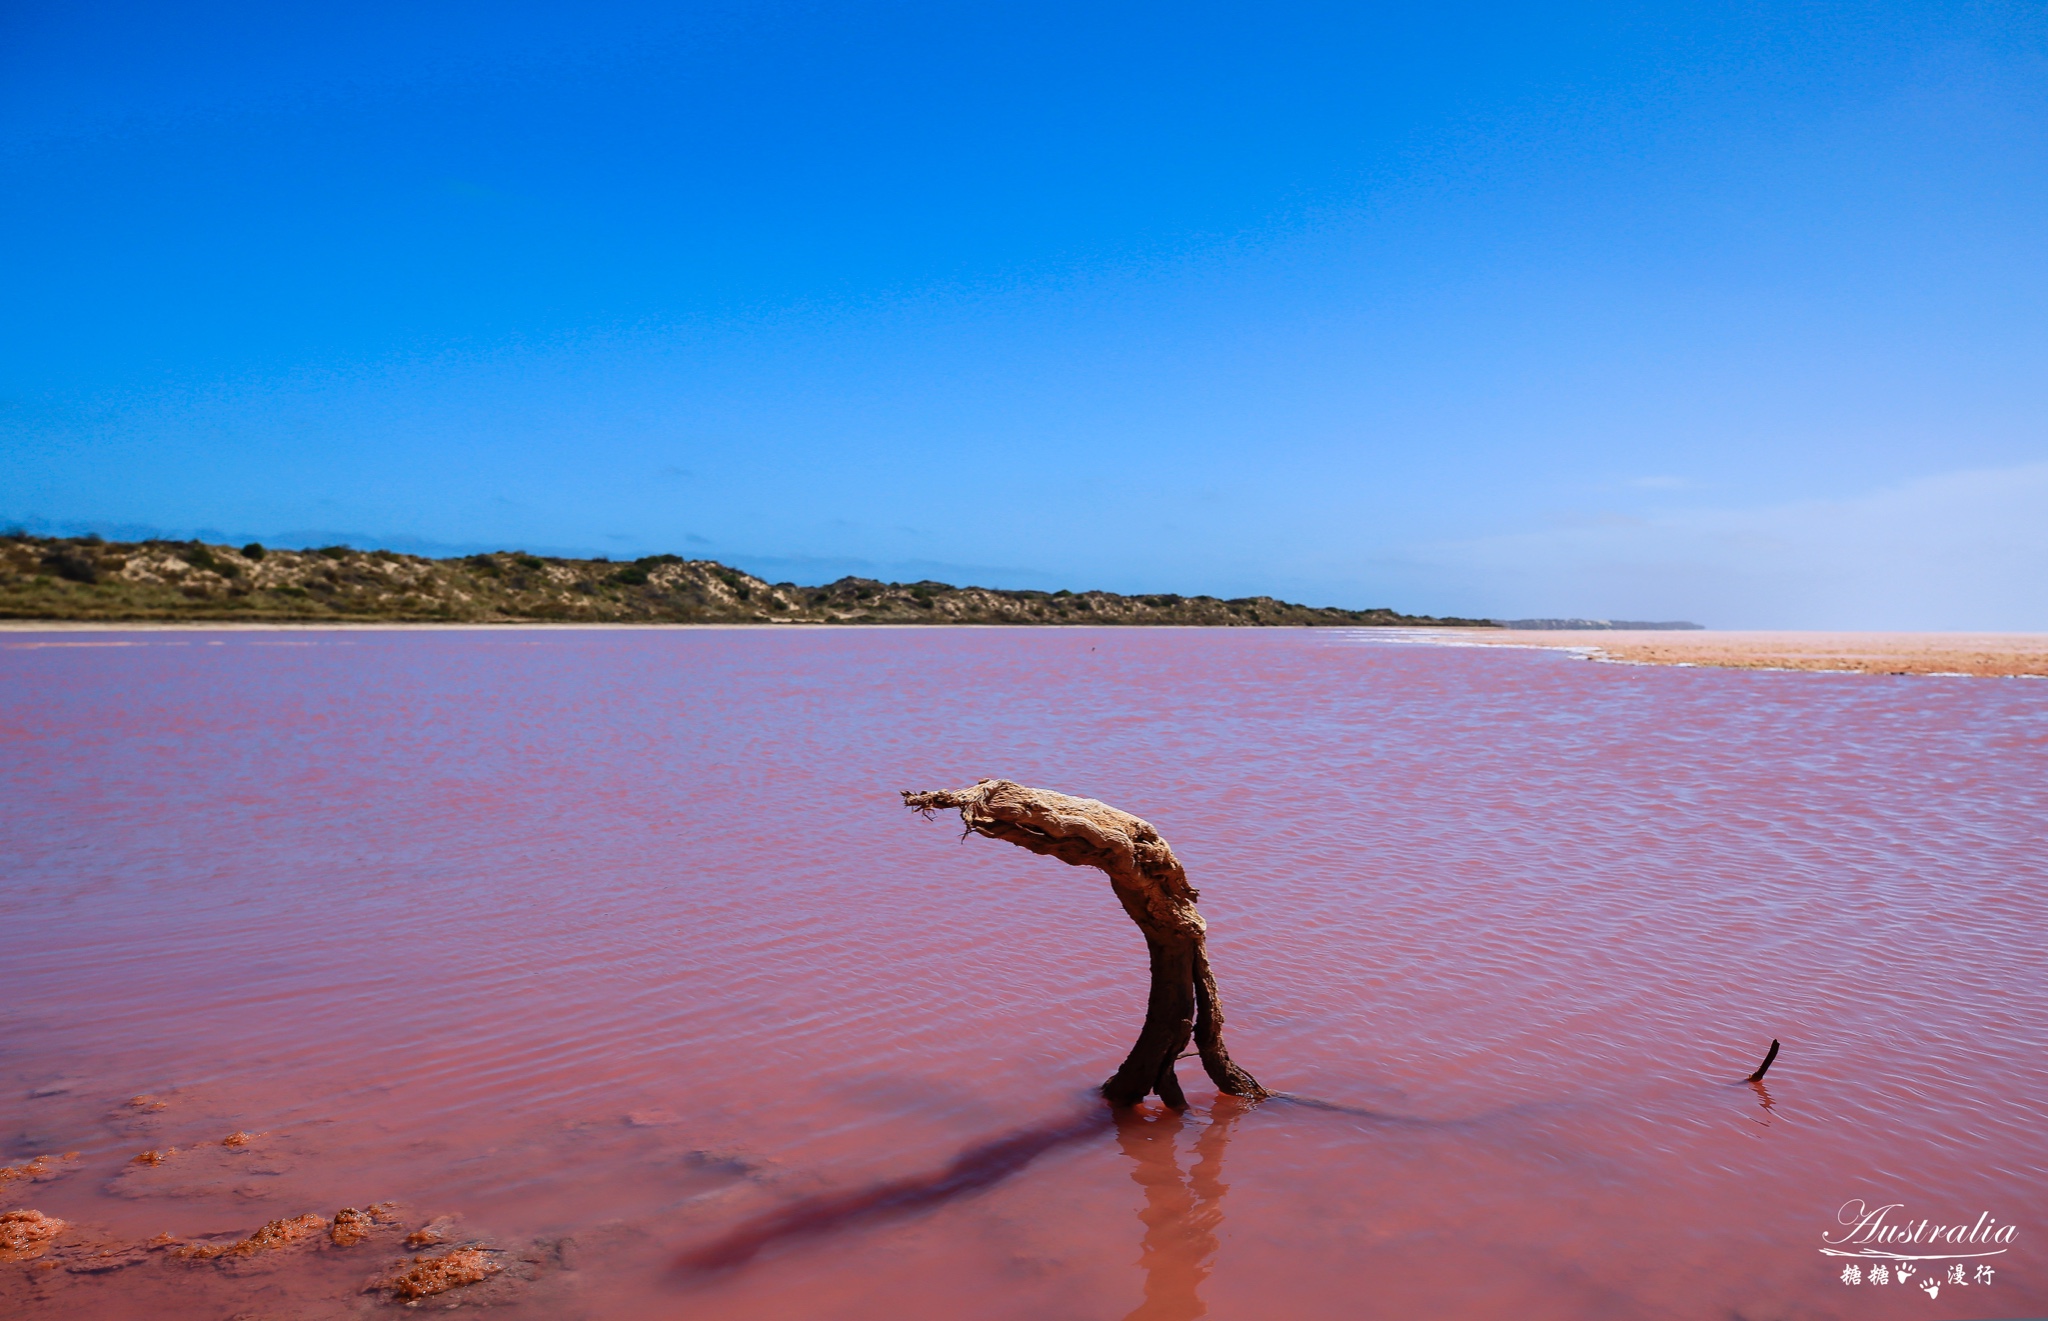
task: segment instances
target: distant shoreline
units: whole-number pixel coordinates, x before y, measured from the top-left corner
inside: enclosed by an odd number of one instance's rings
[[[1880,676],[2048,678],[2048,633],[1882,633],[1783,631],[1689,631],[1675,639],[1669,631],[1588,632],[1380,626],[1390,637],[1420,645],[1554,650],[1609,664]],[[799,620],[678,623],[578,621],[293,621],[0,619],[0,648],[17,649],[45,646],[121,646],[123,642],[27,642],[12,640],[34,634],[213,633],[540,632],[734,630],[843,632],[847,624]],[[1066,628],[1118,629],[1132,626],[1079,622],[1063,624],[960,623],[940,626],[961,629]],[[860,629],[929,630],[935,625],[879,622],[855,625]],[[1147,630],[1211,630],[1213,625],[1153,623]],[[1275,628],[1320,628],[1324,625],[1271,625]]]
[[[2048,633],[1933,633],[1784,631],[1621,631],[1570,633],[1558,631],[1501,629],[1439,636],[1445,644],[1555,649],[1575,652],[1590,660],[1624,664],[1875,675],[1973,677],[2048,677]]]
[[[1154,623],[1135,625],[1080,621],[1056,623],[961,623],[935,624],[879,622],[841,623],[809,620],[680,622],[582,621],[285,620],[281,621],[215,620],[0,618],[0,634],[170,632],[323,632],[340,633],[440,631],[529,632],[748,630],[771,632],[813,631],[839,633],[885,630],[925,632],[963,630],[1022,631],[1095,630],[1118,631],[1227,631],[1227,626],[1196,624]],[[1361,626],[1393,634],[1439,633],[1461,636],[1468,630],[1437,625]],[[1259,626],[1262,631],[1286,630],[1319,631],[1351,626],[1276,624]]]

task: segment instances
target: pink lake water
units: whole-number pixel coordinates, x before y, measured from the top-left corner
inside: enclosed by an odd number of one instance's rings
[[[1624,667],[1547,652],[1429,646],[1389,634],[1294,630],[704,629],[67,633],[1,635],[0,1156],[80,1152],[62,1178],[0,1187],[0,1210],[32,1206],[114,1242],[249,1231],[266,1220],[386,1200],[525,1256],[517,1285],[426,1302],[492,1301],[503,1316],[750,1318],[2000,1318],[2048,1315],[2048,683]],[[1153,821],[1200,886],[1235,1057],[1284,1098],[1241,1106],[1183,1063],[1192,1109],[1110,1114],[1089,1095],[1127,1050],[1144,1010],[1144,946],[1101,878],[902,811],[897,790],[963,786],[984,775],[1100,798]],[[0,1313],[55,1318],[359,1317],[394,1308],[362,1286],[400,1254],[391,1240],[291,1254],[248,1274],[150,1256],[103,1274],[0,1264]],[[1972,1282],[1845,1284],[1823,1238],[1853,1200],[1911,1219],[2017,1226]],[[1762,1091],[1741,1083],[1774,1037],[1785,1043]]]

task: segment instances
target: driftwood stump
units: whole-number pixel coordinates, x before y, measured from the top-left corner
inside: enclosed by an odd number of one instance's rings
[[[1187,1108],[1173,1068],[1192,1038],[1207,1073],[1222,1093],[1257,1099],[1271,1094],[1229,1058],[1223,1039],[1223,1014],[1205,948],[1205,923],[1195,906],[1198,895],[1169,846],[1148,822],[1100,802],[988,778],[965,790],[902,794],[905,805],[928,816],[937,809],[958,809],[968,831],[1008,842],[1073,865],[1096,867],[1108,875],[1117,898],[1144,936],[1150,953],[1151,977],[1147,1014],[1140,1034],[1125,1062],[1099,1090],[1114,1104],[1131,1106],[1155,1091],[1170,1108]]]

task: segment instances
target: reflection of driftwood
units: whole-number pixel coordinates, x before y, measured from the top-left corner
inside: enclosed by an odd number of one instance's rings
[[[1118,1144],[1133,1163],[1132,1178],[1144,1191],[1145,1202],[1138,1216],[1145,1229],[1139,1258],[1146,1275],[1143,1300],[1124,1321],[1188,1321],[1207,1314],[1199,1290],[1211,1272],[1219,1245],[1217,1230],[1222,1221],[1221,1199],[1228,1188],[1222,1181],[1222,1157],[1232,1122],[1249,1108],[1229,1098],[1219,1098],[1194,1146],[1197,1159],[1190,1173],[1183,1175],[1175,1148],[1184,1123],[1182,1112],[1168,1111],[1154,1119],[1137,1109],[1118,1112]]]
[[[1753,1083],[1761,1083],[1766,1074],[1779,1054],[1780,1044],[1778,1040],[1774,1038],[1762,1063],[1746,1081]]]
[[[986,778],[964,790],[902,794],[906,806],[928,815],[938,809],[958,809],[969,832],[1003,840],[1073,865],[1096,867],[1108,875],[1118,899],[1144,935],[1150,955],[1151,986],[1144,1026],[1126,1061],[1100,1090],[1114,1104],[1133,1105],[1155,1090],[1171,1108],[1187,1106],[1172,1067],[1192,1037],[1208,1075],[1223,1093],[1256,1099],[1269,1093],[1229,1058],[1222,1039],[1223,1015],[1205,949],[1205,923],[1194,907],[1198,896],[1168,845],[1148,822],[1099,802]]]

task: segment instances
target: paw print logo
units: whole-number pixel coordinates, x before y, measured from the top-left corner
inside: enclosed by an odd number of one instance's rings
[[[1896,1270],[1897,1279],[1901,1282],[1906,1282],[1918,1269],[1910,1263],[1901,1263]]]
[[[1938,1296],[1940,1284],[1936,1278],[1930,1275],[1921,1279],[1920,1286],[1932,1300]]]

